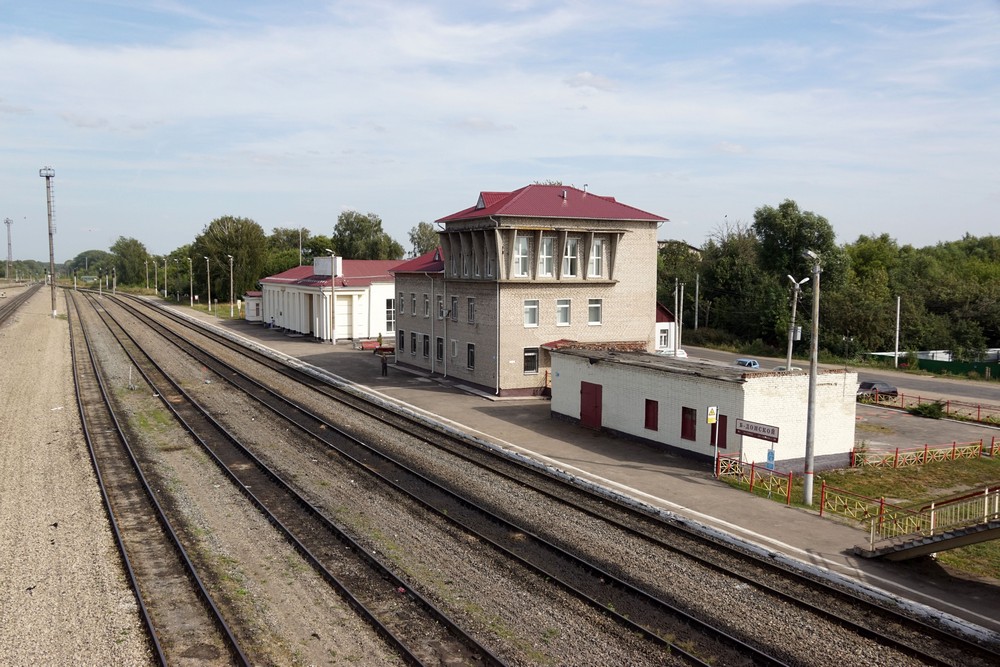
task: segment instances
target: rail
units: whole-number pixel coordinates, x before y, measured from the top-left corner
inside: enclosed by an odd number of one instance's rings
[[[941,403],[945,417],[964,420],[993,425],[1000,425],[1000,406],[963,401],[900,393],[896,396],[876,393],[857,399],[862,403],[906,410],[928,403]]]
[[[785,498],[785,505],[790,505],[793,482],[793,473],[777,473],[766,467],[753,462],[747,464],[740,459],[738,454],[720,455],[717,460],[716,469],[716,477],[720,479],[727,478],[734,479],[738,485],[746,485],[752,494],[756,489],[766,491],[768,497],[775,496]]]
[[[961,459],[975,459],[984,456],[1000,456],[1000,442],[995,435],[988,444],[984,439],[962,443],[955,442],[934,446],[927,444],[915,447],[881,451],[873,451],[855,448],[850,455],[851,467],[895,468]]]

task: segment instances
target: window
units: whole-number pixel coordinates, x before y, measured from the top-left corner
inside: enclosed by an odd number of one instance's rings
[[[669,331],[665,330],[660,330],[658,337],[658,348],[665,349],[669,346]]]
[[[697,409],[682,407],[681,438],[687,440],[695,441],[696,439]]]
[[[645,408],[644,427],[649,430],[658,431],[658,401],[650,399],[645,399]]]
[[[405,331],[399,329],[397,339],[397,345],[399,352],[405,351]]]
[[[557,326],[569,326],[571,322],[570,299],[558,299],[556,302],[556,322]]]
[[[468,297],[467,302],[468,322],[471,324],[475,323],[475,297]]]
[[[524,327],[538,327],[538,310],[539,304],[538,300],[525,300],[523,305],[524,321]]]
[[[475,369],[475,345],[470,343],[467,346],[467,368],[471,369]]]
[[[591,298],[588,302],[588,323],[592,325],[598,325],[602,323],[602,299]]]
[[[524,374],[537,374],[539,370],[538,360],[539,348],[525,348],[523,353],[524,369]]]
[[[395,330],[395,322],[396,318],[395,313],[395,299],[386,299],[386,331],[391,332]]]
[[[495,273],[495,259],[493,255],[488,251],[487,260],[487,277],[494,277]]]
[[[574,277],[578,275],[578,239],[571,238],[566,241],[565,251],[563,261],[563,268],[562,273],[564,277]]]
[[[529,265],[530,239],[526,236],[517,236],[515,239],[514,275],[517,277],[527,277],[529,274]]]
[[[427,293],[423,294],[424,316],[426,318],[430,317],[430,299]]]
[[[451,306],[450,315],[452,322],[457,321],[458,317],[457,315],[458,303],[458,296],[451,296]]]
[[[416,296],[415,292],[410,294],[411,300],[411,315],[417,315],[417,305]]]
[[[424,334],[422,338],[422,350],[424,358],[429,358],[430,354],[430,338],[428,334]]]
[[[411,355],[415,355],[417,350],[417,334],[411,331],[410,337]]]
[[[401,315],[405,314],[405,306],[404,293],[399,291],[399,296],[398,300],[399,306],[399,314]]]
[[[473,257],[474,267],[474,275],[479,278],[481,274],[480,261],[480,257],[479,253],[474,253]]]
[[[458,351],[458,341],[455,339],[451,339],[451,357],[453,358],[457,357]]]
[[[592,277],[598,277],[602,276],[603,264],[603,251],[604,243],[602,239],[594,239],[591,251],[590,263],[588,270],[588,275]]]
[[[538,276],[550,277],[553,276],[553,251],[555,238],[551,237],[543,237],[540,242],[539,255]]]
[[[444,357],[444,348],[445,346],[443,337],[437,337],[435,343],[436,343],[435,348],[437,361],[443,361]]]
[[[440,295],[437,298],[437,319],[441,320],[444,319],[445,314],[444,307],[444,297]]]

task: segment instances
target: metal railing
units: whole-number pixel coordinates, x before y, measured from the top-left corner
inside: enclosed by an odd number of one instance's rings
[[[754,463],[747,464],[741,460],[739,454],[719,455],[716,464],[716,477],[720,479],[727,477],[734,479],[738,484],[746,485],[751,493],[757,490],[766,491],[768,497],[776,496],[785,499],[785,504],[790,506],[793,483],[793,473],[777,473],[764,466]]]
[[[1000,425],[1000,406],[948,399],[942,399],[918,395],[909,395],[901,393],[896,396],[892,396],[876,392],[870,395],[859,397],[859,402],[887,407],[899,408],[905,410],[924,404],[933,403],[941,403],[945,417],[996,425]]]
[[[954,442],[947,444],[933,446],[926,444],[921,447],[904,448],[882,451],[859,450],[855,448],[851,453],[851,467],[875,467],[894,468],[960,459],[962,458],[975,459],[984,456],[1000,456],[1000,444],[995,435],[988,444],[983,440],[961,443]]]

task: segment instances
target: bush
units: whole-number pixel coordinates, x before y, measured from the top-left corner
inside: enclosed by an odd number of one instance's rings
[[[907,409],[910,414],[927,418],[936,419],[941,419],[944,415],[944,403],[940,401],[932,403],[922,403]]]

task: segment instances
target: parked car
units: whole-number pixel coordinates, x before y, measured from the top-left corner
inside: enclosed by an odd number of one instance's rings
[[[776,372],[802,372],[803,370],[802,368],[793,366],[785,367],[787,366],[778,366],[773,369]]]
[[[738,358],[735,362],[736,365],[752,369],[759,369],[760,366],[757,360],[748,358]]]
[[[880,381],[861,381],[856,395],[860,398],[890,397],[894,398],[898,396],[898,388],[886,382]]]

